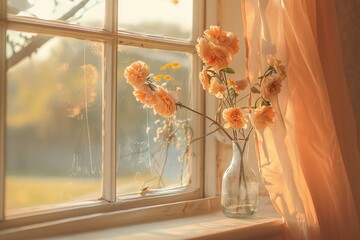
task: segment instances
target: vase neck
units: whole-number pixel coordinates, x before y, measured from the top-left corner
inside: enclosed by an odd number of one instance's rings
[[[244,141],[237,140],[239,141],[233,141],[232,145],[233,151],[232,164],[238,164],[241,160],[242,159],[247,162],[246,158],[247,160],[249,145],[249,141]]]

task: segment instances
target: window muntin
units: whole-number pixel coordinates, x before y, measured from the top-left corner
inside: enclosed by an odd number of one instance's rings
[[[103,57],[102,44],[94,42],[61,37],[54,37],[32,34],[34,43],[38,39],[48,39],[36,52],[31,53],[31,57],[25,57],[18,63],[8,68],[7,79],[7,140],[6,209],[16,209],[51,204],[96,199],[100,196],[101,185],[102,125],[102,93]],[[13,31],[8,31],[8,38],[11,43],[22,42],[22,36],[30,34]],[[8,59],[25,48],[17,51],[8,46]]]
[[[140,59],[148,64],[150,68],[150,72],[160,77],[160,75],[165,76],[159,80],[158,84],[166,84],[166,88],[170,91],[178,91],[181,101],[185,104],[191,103],[191,67],[193,62],[193,58],[192,54],[179,52],[123,46],[119,45],[118,64],[119,76],[118,74],[117,125],[117,195],[137,193],[143,189],[165,189],[188,186],[190,176],[188,169],[187,155],[184,155],[188,143],[192,134],[191,121],[189,112],[185,111],[177,111],[176,118],[166,119],[153,113],[153,109],[143,109],[143,104],[136,102],[132,88],[126,81],[123,75],[124,69],[134,61]],[[160,70],[164,65],[175,61],[175,68],[170,67]],[[170,77],[170,80],[166,80],[165,77]]]
[[[24,16],[33,18],[37,18],[47,20],[54,20],[66,22],[74,24],[78,24],[84,26],[102,28],[104,23],[105,0],[36,0],[7,0],[7,13],[19,16]]]
[[[145,0],[118,0],[118,7],[119,11],[118,14],[118,25],[120,30],[150,35],[154,35],[162,37],[169,37],[190,40],[194,37],[192,36],[193,28],[193,1],[191,0]]]

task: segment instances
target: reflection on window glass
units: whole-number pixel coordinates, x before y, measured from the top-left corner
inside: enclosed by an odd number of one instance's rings
[[[181,100],[184,104],[191,104],[190,97],[191,84],[190,80],[192,59],[192,55],[184,53],[155,50],[133,47],[119,46],[118,61],[118,68],[119,76],[118,80],[117,119],[117,194],[120,195],[150,191],[158,189],[169,189],[188,185],[190,180],[190,171],[191,165],[186,153],[186,147],[192,135],[190,123],[191,114],[187,111],[178,111],[175,118],[165,118],[154,114],[152,109],[144,109],[142,104],[137,102],[133,94],[133,88],[126,81],[123,75],[125,68],[133,62],[139,60],[146,62],[150,67],[150,72],[155,74],[159,85],[164,84],[167,89],[174,91],[180,87],[179,95]]]
[[[119,18],[119,30],[122,30],[145,34],[184,39],[190,40],[192,37],[193,13],[193,0],[135,0],[119,0],[118,6],[119,10],[118,16]]]
[[[104,18],[105,4],[104,0],[7,0],[8,9],[8,13],[21,16],[33,17],[48,20],[55,20],[68,22],[85,26],[94,27],[103,27]]]
[[[98,198],[100,194],[101,174],[102,130],[102,74],[103,45],[98,43],[59,37],[53,37],[8,31],[7,54],[8,62],[7,85],[7,147],[6,206],[7,210],[59,203],[71,202]]]

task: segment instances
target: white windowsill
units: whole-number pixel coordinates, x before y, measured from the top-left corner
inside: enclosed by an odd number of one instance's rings
[[[260,209],[258,214],[251,218],[239,219],[234,219],[225,217],[219,208],[220,204],[220,197],[203,199],[163,205],[155,207],[141,208],[134,210],[109,213],[95,214],[88,216],[66,219],[45,223],[26,226],[0,231],[0,239],[9,239],[44,238],[62,240],[89,239],[89,240],[100,239],[124,239],[128,240],[149,239],[163,240],[168,239],[225,239],[229,240],[234,239],[281,239],[281,229],[283,224],[280,218],[276,217],[271,213],[266,210]],[[155,214],[157,221],[152,221]]]

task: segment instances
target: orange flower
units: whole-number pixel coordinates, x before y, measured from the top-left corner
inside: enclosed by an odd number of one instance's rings
[[[268,63],[271,67],[272,66],[282,79],[286,78],[287,74],[286,70],[286,66],[281,63],[281,60],[271,55],[270,55],[268,56],[267,57]]]
[[[155,92],[157,100],[153,107],[154,107],[155,112],[162,116],[166,117],[170,117],[171,116],[175,113],[176,109],[175,103],[178,102],[178,97],[176,92],[168,92],[165,88],[161,87],[158,87]]]
[[[206,65],[212,67],[216,70],[220,70],[228,66],[228,65],[231,60],[231,58],[225,48],[208,41],[204,38],[199,38],[198,40],[198,44],[196,45],[196,49],[199,56]]]
[[[247,89],[246,88],[249,84],[247,80],[236,80],[234,81],[232,86],[235,92],[235,93],[239,94],[241,90]]]
[[[285,65],[281,64],[277,65],[274,66],[274,67],[276,71],[280,76],[283,80],[284,79],[288,76],[287,75],[286,69]]]
[[[272,106],[263,106],[260,108],[255,110],[255,112],[252,118],[252,122],[255,127],[258,128],[264,128],[269,126],[273,123],[274,123],[275,116],[275,112]]]
[[[204,34],[208,41],[210,41],[217,45],[221,45],[222,43],[226,41],[227,36],[227,32],[223,31],[219,26],[210,26],[210,28],[204,31]]]
[[[224,42],[224,47],[228,50],[230,54],[234,55],[238,52],[240,48],[239,41],[238,37],[234,34],[230,32],[229,31],[228,36],[226,42]]]
[[[280,93],[282,80],[280,77],[281,76],[276,75],[272,74],[274,75],[267,76],[264,80],[261,85],[261,93],[264,98],[270,100],[268,99],[272,96],[275,96]]]
[[[144,85],[143,87],[134,90],[133,94],[136,98],[136,100],[144,104],[149,107],[151,107],[155,104],[157,99],[153,92],[148,87]]]
[[[223,117],[226,122],[224,126],[224,128],[229,129],[227,128],[232,128],[236,129],[245,128],[247,127],[247,121],[239,108],[227,108],[229,109],[225,109],[222,114]]]
[[[230,32],[223,31],[219,26],[210,26],[210,28],[204,32],[205,38],[209,41],[217,45],[225,48],[230,56],[231,59],[233,55],[237,53],[240,47],[239,45],[239,41],[236,35]]]
[[[207,69],[204,67],[202,71],[199,74],[199,79],[201,83],[204,90],[208,90],[210,86],[209,78],[207,74]]]
[[[216,79],[212,79],[211,81],[210,88],[209,86],[208,90],[211,96],[212,95],[213,95],[218,98],[223,98],[224,95],[226,91],[226,86],[220,82],[220,81]]]
[[[137,89],[143,86],[149,74],[148,69],[149,71],[149,66],[144,63],[145,62],[139,61],[135,61],[129,66],[125,69],[124,74],[125,78],[126,78],[128,83],[134,87],[136,89]]]

